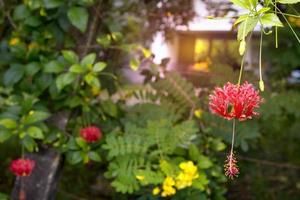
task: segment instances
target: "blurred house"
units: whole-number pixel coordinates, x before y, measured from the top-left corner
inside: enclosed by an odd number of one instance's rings
[[[154,61],[158,65],[165,58],[170,58],[170,62],[168,64],[168,69],[174,69],[184,74],[209,73],[212,63],[222,63],[231,66],[234,70],[240,68],[241,56],[237,54],[239,45],[236,39],[237,31],[232,28],[234,17],[245,13],[245,11],[228,4],[229,1],[215,0],[210,0],[208,4],[198,0],[194,0],[194,7],[197,17],[188,24],[188,26],[179,27],[171,41],[166,41],[161,33],[157,33],[151,46],[151,50],[155,56]],[[258,51],[259,45],[258,40],[258,36],[260,32],[258,27],[256,27],[247,45],[247,51],[245,57],[245,70],[250,69],[254,66],[258,66]],[[211,13],[213,9],[211,8],[214,3],[219,11],[222,5],[224,10],[227,10],[225,16],[214,19],[209,19],[206,17],[217,13]],[[221,10],[216,14],[220,14]]]

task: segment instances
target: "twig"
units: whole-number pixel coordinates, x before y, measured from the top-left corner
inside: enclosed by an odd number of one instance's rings
[[[287,163],[281,163],[265,160],[258,159],[246,157],[240,156],[239,157],[240,160],[244,160],[246,161],[255,163],[263,165],[267,165],[279,168],[288,168],[298,170],[300,170],[300,166]]]
[[[13,20],[12,19],[10,15],[9,11],[5,11],[5,5],[3,0],[0,0],[0,4],[1,8],[3,8],[4,15],[6,16],[9,22],[14,29],[17,29],[17,27]]]
[[[82,57],[86,55],[89,49],[95,34],[97,30],[97,28],[96,28],[100,18],[99,17],[98,13],[95,17],[94,15],[93,21],[91,23],[90,29],[88,34],[85,47],[82,54]],[[96,7],[96,12],[98,12],[98,8],[99,10],[101,4],[98,4]]]

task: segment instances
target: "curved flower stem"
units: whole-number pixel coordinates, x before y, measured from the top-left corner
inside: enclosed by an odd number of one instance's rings
[[[261,32],[260,43],[259,58],[259,77],[260,75],[259,87],[261,91],[264,91],[264,84],[262,76],[262,50],[263,34],[264,34],[262,30],[263,28],[262,26],[261,28]]]
[[[277,13],[280,13],[286,22],[296,38],[299,44],[300,44],[300,38],[299,37],[289,22],[286,17],[284,13],[282,12],[281,11],[276,5],[276,3],[275,5],[272,1],[270,2],[274,5],[275,9],[279,12]]]
[[[238,82],[238,86],[240,86],[241,82],[241,81],[243,70],[244,63],[246,52],[245,53],[242,58],[240,68],[239,77]]]
[[[236,119],[233,119],[233,124],[232,131],[233,129],[232,135],[231,148],[230,152],[230,156],[233,156],[234,143],[235,139],[236,125]]]
[[[262,46],[263,36],[263,32],[261,31],[260,43],[259,58],[259,71],[260,81],[262,81]]]
[[[277,49],[278,47],[278,28],[279,27],[275,26],[275,45]],[[275,0],[275,15],[277,16],[276,2]]]
[[[21,147],[21,157],[24,158],[25,151],[24,148],[24,144],[22,142]]]
[[[248,51],[249,45],[248,45],[247,46],[243,56],[242,57],[240,68],[239,76],[237,85],[240,86],[242,77],[243,69],[244,65],[245,57]],[[250,39],[251,40],[253,32],[252,31],[250,35],[247,39],[247,44],[250,44],[249,43]]]

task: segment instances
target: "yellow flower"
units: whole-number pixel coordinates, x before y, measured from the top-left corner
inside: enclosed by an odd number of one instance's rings
[[[140,175],[136,175],[136,179],[140,180],[138,181],[142,181],[146,178],[144,176]]]
[[[175,182],[173,178],[168,176],[169,177],[166,177],[163,183],[163,185],[171,186],[175,185]]]
[[[175,188],[174,188],[171,186],[163,185],[163,192],[161,194],[162,197],[171,196],[175,194],[176,192]]]
[[[196,175],[198,170],[197,168],[198,167],[194,165],[192,161],[187,161],[189,162],[184,162],[180,163],[179,167],[181,168],[179,169],[182,169],[184,173],[191,175]]]
[[[155,187],[152,191],[153,196],[154,195],[158,195],[160,192],[160,191],[159,187]]]
[[[175,194],[176,193],[176,189],[173,187],[175,184],[175,182],[173,178],[168,176],[169,177],[166,177],[163,183],[162,189],[163,189],[162,193],[161,194],[162,197],[171,196]]]
[[[18,38],[11,38],[9,42],[9,45],[11,46],[18,45],[16,44],[20,43],[20,39]]]
[[[202,119],[203,111],[202,109],[198,109],[194,111],[194,115],[198,118],[200,119],[201,117]]]
[[[189,162],[181,162],[179,166],[182,171],[182,172],[178,173],[180,174],[176,177],[176,186],[178,189],[182,189],[188,187],[189,187],[193,184],[192,183],[193,180],[198,178],[199,177],[198,172],[197,166],[194,165],[192,161],[187,161]]]
[[[187,174],[181,172],[176,178],[176,187],[179,189],[181,189],[191,186],[192,184],[193,177]]]

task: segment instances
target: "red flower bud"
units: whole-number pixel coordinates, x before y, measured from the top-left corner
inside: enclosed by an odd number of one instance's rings
[[[82,128],[80,131],[80,136],[87,142],[95,142],[101,139],[102,135],[102,134],[101,130],[97,127],[93,126],[87,126],[89,127]]]
[[[33,160],[20,158],[20,159],[13,160],[10,165],[10,169],[12,173],[13,173],[17,176],[29,176],[33,170],[35,166],[35,161]]]

